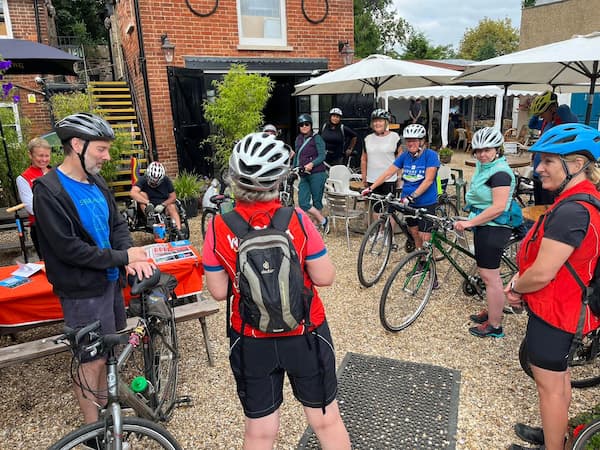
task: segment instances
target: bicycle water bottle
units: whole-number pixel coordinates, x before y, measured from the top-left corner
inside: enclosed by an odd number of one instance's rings
[[[137,376],[131,381],[130,386],[133,392],[135,393],[147,403],[149,399],[149,395],[152,391],[152,386],[144,376]]]

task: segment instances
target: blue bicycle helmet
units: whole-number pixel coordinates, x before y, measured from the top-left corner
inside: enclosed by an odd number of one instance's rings
[[[600,132],[597,130],[587,125],[575,123],[568,123],[555,126],[546,131],[534,145],[528,150],[532,152],[538,152],[562,155],[566,155],[575,153],[587,155],[592,161],[598,161],[600,158]]]

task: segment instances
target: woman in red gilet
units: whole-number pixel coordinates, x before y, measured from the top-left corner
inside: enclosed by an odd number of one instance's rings
[[[46,174],[50,169],[51,146],[44,138],[33,138],[28,145],[29,156],[31,160],[31,166],[22,173],[16,180],[19,196],[26,209],[29,214],[29,219],[31,238],[38,256],[42,257],[40,252],[35,225],[35,218],[33,210],[33,198],[32,189],[34,180]]]
[[[600,199],[598,188],[600,172],[596,165],[600,155],[600,132],[586,125],[574,124],[562,124],[549,129],[530,150],[541,154],[541,161],[536,168],[544,188],[556,194],[554,202],[523,239],[517,259],[519,272],[505,289],[509,301],[513,307],[525,302],[529,313],[525,342],[526,349],[538,391],[542,429],[518,423],[514,431],[522,439],[548,450],[563,450],[565,443],[571,392],[568,358],[572,341],[583,313],[583,334],[599,327],[600,321],[589,308],[583,309],[582,291],[570,269],[574,271],[584,284],[588,285],[594,273],[600,251],[600,211],[590,203],[573,198],[577,194]],[[511,450],[531,448],[513,444]]]

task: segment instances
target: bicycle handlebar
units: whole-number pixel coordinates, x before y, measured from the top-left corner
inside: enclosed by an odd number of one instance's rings
[[[141,280],[135,275],[128,275],[128,282],[131,287],[131,295],[136,296],[145,290],[151,289],[157,285],[160,279],[161,272],[158,268],[154,268],[152,274],[149,278],[144,278]]]
[[[7,208],[6,211],[8,213],[15,212],[23,208],[25,208],[25,203],[20,203],[20,204]]]

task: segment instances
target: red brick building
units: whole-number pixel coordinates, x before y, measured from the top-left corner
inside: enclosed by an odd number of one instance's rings
[[[123,68],[133,90],[143,129],[152,151],[167,167],[170,173],[183,168],[206,172],[204,156],[197,143],[208,135],[209,127],[202,115],[201,102],[215,94],[210,81],[222,78],[232,63],[244,63],[249,71],[268,75],[276,83],[274,93],[265,111],[266,121],[277,125],[288,140],[295,135],[295,118],[298,112],[318,112],[318,98],[292,97],[293,86],[319,72],[338,68],[343,64],[338,43],[348,42],[353,48],[353,0],[242,0],[218,2],[214,0],[165,1],[155,0],[113,0],[114,11],[111,17],[111,35],[113,54],[124,62]],[[174,61],[166,63],[161,47],[164,34],[175,47]]]
[[[43,1],[39,0],[0,0],[0,38],[12,38],[29,40],[49,45],[48,34],[49,36],[48,26],[49,22],[48,11]],[[0,103],[0,107],[14,109],[16,114],[18,107],[21,116],[25,117],[32,123],[29,131],[32,136],[46,133],[52,130],[48,104],[35,81],[35,75],[9,76],[7,79],[17,86],[20,99],[19,103],[14,105],[10,102]]]

